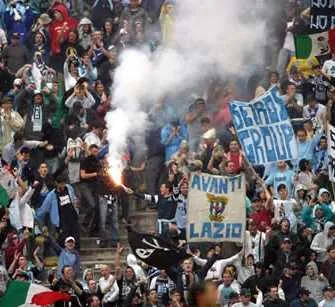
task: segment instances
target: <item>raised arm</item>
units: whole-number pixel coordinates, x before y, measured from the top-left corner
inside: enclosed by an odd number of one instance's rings
[[[222,273],[224,269],[227,265],[229,265],[233,263],[240,258],[241,254],[241,252],[240,252],[229,258],[218,260],[216,262],[218,270],[219,276],[222,276]]]
[[[34,258],[36,266],[40,272],[41,271],[42,271],[44,267],[44,263],[41,260],[38,255],[38,253],[40,249],[40,248],[41,247],[37,246],[33,253]]]
[[[25,193],[21,198],[19,202],[20,206],[22,206],[27,203],[29,202],[35,191],[35,188],[31,187],[29,187],[27,191]],[[35,186],[35,183],[34,184]]]
[[[206,259],[201,258],[198,256],[194,256],[193,259],[195,263],[201,267],[204,267],[206,265],[207,261]]]
[[[14,255],[14,256],[13,260],[8,269],[8,273],[11,275],[14,274],[15,269],[19,258],[21,254],[21,252],[16,251]]]
[[[119,245],[118,243],[115,256],[115,279],[117,280],[121,280],[122,278],[121,258],[121,255],[124,249],[124,248]]]
[[[154,203],[156,206],[159,200],[159,196],[157,195],[146,194],[144,193],[135,192],[132,190],[128,188],[124,191],[126,191],[126,193],[133,195],[137,198],[143,200],[148,201],[146,202]]]

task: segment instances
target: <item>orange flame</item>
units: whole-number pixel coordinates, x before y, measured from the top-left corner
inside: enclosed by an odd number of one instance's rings
[[[109,173],[113,180],[116,185],[122,185],[122,172],[120,168],[112,167],[109,168]]]

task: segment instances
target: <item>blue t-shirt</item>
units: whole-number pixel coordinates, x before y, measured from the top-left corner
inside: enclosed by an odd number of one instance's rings
[[[278,170],[270,175],[266,180],[265,183],[267,185],[272,185],[274,189],[275,197],[278,194],[277,189],[280,184],[284,184],[287,188],[289,196],[291,196],[293,191],[293,185],[295,173],[292,170],[288,169],[283,172],[282,172]]]

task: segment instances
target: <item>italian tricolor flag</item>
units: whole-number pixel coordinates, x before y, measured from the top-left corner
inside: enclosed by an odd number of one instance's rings
[[[327,31],[316,33],[310,33],[295,35],[295,39],[296,59],[309,59],[313,57],[323,56],[329,54],[333,51],[335,51],[335,29]]]
[[[20,281],[14,281],[9,282],[7,289],[4,296],[0,298],[0,307],[19,307],[20,305],[29,304],[32,302],[32,298],[37,294],[47,292],[51,292],[51,290],[43,286],[37,284]]]

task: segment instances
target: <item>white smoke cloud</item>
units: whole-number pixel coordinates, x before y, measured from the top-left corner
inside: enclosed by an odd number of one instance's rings
[[[146,117],[142,107],[149,102],[154,104],[161,97],[190,87],[214,72],[223,76],[232,74],[243,76],[251,64],[260,63],[263,58],[261,51],[265,37],[264,24],[262,19],[253,17],[252,10],[256,1],[234,0],[208,0],[204,1],[188,0],[180,0],[178,4],[175,28],[176,48],[167,50],[162,48],[152,55],[144,51],[134,50],[127,50],[122,53],[119,66],[114,74],[113,97],[113,105],[118,109],[107,114],[106,118],[108,129],[108,140],[110,144],[109,158],[112,167],[115,166],[125,148],[127,136],[143,134],[146,126]]]

